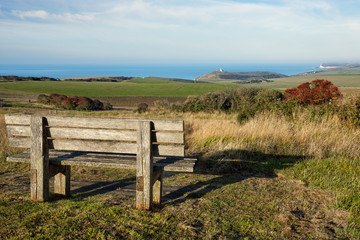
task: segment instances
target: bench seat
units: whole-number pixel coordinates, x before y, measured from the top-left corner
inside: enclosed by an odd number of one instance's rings
[[[59,151],[60,150],[49,150],[49,163],[54,165],[58,165],[96,167],[119,168],[132,169],[136,170],[136,155],[124,154],[109,153],[87,152]],[[192,157],[168,157],[154,156],[153,159],[153,165],[159,167],[164,167],[164,171],[181,172],[194,172],[194,167],[197,159]],[[7,157],[7,162],[13,162],[30,163],[30,149],[18,154]]]

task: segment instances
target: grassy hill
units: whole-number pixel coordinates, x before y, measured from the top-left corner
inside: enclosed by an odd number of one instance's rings
[[[340,65],[328,68],[317,70],[315,70],[299,74],[297,74],[301,76],[314,75],[331,75],[336,74],[334,75],[345,74],[360,74],[360,64],[342,64],[344,65]],[[322,66],[327,67],[327,65],[324,65]]]
[[[215,71],[208,73],[201,76],[195,79],[197,82],[201,82],[224,83],[229,83],[242,84],[257,83],[266,82],[270,81],[267,79],[270,79],[286,77],[287,76],[282,74],[271,72],[228,72],[218,71]]]
[[[70,81],[26,81],[4,82],[0,82],[0,90],[6,90],[28,92],[49,94],[54,93],[62,94],[70,96],[107,97],[130,96],[171,96],[182,97],[190,95],[202,95],[209,92],[231,87],[238,87],[235,85],[202,83],[195,83],[192,81],[179,81],[162,78],[133,78],[130,80],[126,80],[119,82],[92,82]]]
[[[298,76],[294,76],[282,78],[272,79],[271,80],[273,81],[265,84],[261,84],[262,87],[273,88],[284,90],[288,88],[292,88],[297,86],[305,82],[309,82],[316,79],[324,79],[328,80],[332,82],[337,86],[343,88],[359,88],[360,86],[360,74],[331,74],[329,75],[314,75]],[[257,84],[253,84],[250,86],[260,86]]]

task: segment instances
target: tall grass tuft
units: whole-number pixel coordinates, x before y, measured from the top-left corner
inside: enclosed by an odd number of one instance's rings
[[[189,128],[188,140],[191,151],[206,152],[216,151],[228,149],[255,149],[262,152],[272,154],[284,154],[310,156],[320,158],[325,158],[334,155],[344,155],[353,158],[360,157],[360,153],[357,148],[360,144],[360,129],[349,128],[344,125],[335,117],[326,118],[316,121],[311,120],[309,112],[298,112],[294,120],[290,121],[285,117],[272,112],[265,112],[257,115],[244,124],[240,125],[233,119],[210,119],[206,120],[189,117],[186,121]]]

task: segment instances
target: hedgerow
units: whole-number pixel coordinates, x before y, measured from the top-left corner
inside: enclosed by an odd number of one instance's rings
[[[341,121],[351,126],[360,126],[360,98],[354,99],[345,103],[341,101],[342,95],[338,88],[328,80],[318,79],[311,82],[304,83],[295,88],[285,90],[284,94],[276,90],[270,89],[249,87],[251,88],[226,89],[221,91],[209,93],[203,96],[189,96],[183,104],[171,106],[173,111],[188,112],[209,112],[220,111],[228,113],[237,113],[237,121],[242,124],[259,113],[266,111],[271,111],[286,117],[291,121],[299,111],[306,111],[311,121],[315,121],[336,116]]]

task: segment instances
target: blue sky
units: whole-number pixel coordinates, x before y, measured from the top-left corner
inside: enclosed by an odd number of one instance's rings
[[[312,62],[360,62],[360,0],[257,0],[251,1],[237,0],[201,0],[197,1],[175,0],[60,0],[0,0],[0,63],[162,63],[289,63]]]

